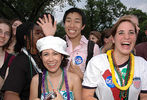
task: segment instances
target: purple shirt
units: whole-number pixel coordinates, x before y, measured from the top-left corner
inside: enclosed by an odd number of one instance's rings
[[[75,47],[74,51],[72,48],[72,44],[68,37],[66,35],[67,46],[68,44],[67,51],[69,53],[70,57],[69,58],[69,62],[67,68],[68,69],[70,65],[70,63],[72,60],[74,65],[75,64],[79,66],[82,72],[85,72],[85,67],[87,55],[88,54],[87,51],[88,40],[85,38],[86,37],[82,35],[80,42],[80,43],[81,44],[76,47]],[[99,46],[95,44],[94,48],[94,52],[93,56],[95,56],[101,53],[100,52]]]

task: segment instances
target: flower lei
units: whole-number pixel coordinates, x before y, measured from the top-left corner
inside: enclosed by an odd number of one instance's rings
[[[108,59],[110,64],[110,68],[112,73],[112,80],[116,87],[121,90],[127,90],[131,85],[133,80],[134,72],[134,55],[132,53],[130,54],[131,58],[132,62],[131,60],[132,65],[131,63],[131,68],[130,77],[126,86],[121,87],[117,82],[116,80],[114,67],[113,64],[112,55],[111,57],[112,50],[108,50],[107,53]]]

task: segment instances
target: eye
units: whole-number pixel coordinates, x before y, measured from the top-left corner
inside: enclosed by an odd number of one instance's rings
[[[7,32],[6,30],[5,35],[10,36],[10,32],[8,30]]]
[[[136,33],[132,30],[130,30],[129,32],[130,34],[134,34]]]
[[[70,22],[71,20],[70,19],[66,19],[66,22]]]
[[[120,35],[124,33],[124,32],[125,31],[121,30],[117,33]]]
[[[46,53],[42,53],[42,56],[48,56],[48,53],[44,52]]]
[[[80,21],[78,20],[76,20],[75,23],[80,23]]]
[[[59,55],[61,53],[56,52],[52,53],[55,55]]]

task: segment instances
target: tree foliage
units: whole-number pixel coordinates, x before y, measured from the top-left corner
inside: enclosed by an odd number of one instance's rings
[[[64,7],[64,2],[68,2],[68,4],[73,5],[75,5],[75,1],[81,1],[79,0],[0,0],[0,17],[4,17],[8,19],[18,18],[24,21],[26,20],[35,21],[37,18],[45,13],[53,13],[53,8],[55,5],[59,5],[61,8]]]
[[[121,0],[87,0],[86,8],[85,12],[87,17],[87,25],[86,32],[90,32],[92,30],[102,31],[103,29],[108,28],[112,26],[114,21],[116,21],[116,19],[123,15],[126,11],[126,7],[119,1]]]

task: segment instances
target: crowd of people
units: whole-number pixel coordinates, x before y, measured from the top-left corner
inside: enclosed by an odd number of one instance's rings
[[[4,18],[0,18],[0,100],[147,100],[147,83],[146,79],[147,73],[147,63],[146,42],[136,45],[136,41],[140,30],[139,26],[139,22],[137,16],[133,15],[125,15],[119,18],[112,28],[106,29],[101,32],[91,30],[88,40],[82,33],[82,30],[84,30],[86,23],[86,17],[83,11],[78,8],[69,8],[65,13],[63,17],[63,22],[66,35],[62,37],[58,37],[54,36],[57,28],[55,18],[50,14],[45,14],[41,17],[40,17],[36,23],[30,22],[23,22],[19,19],[15,19],[11,22]],[[147,26],[145,32],[147,32]]]

